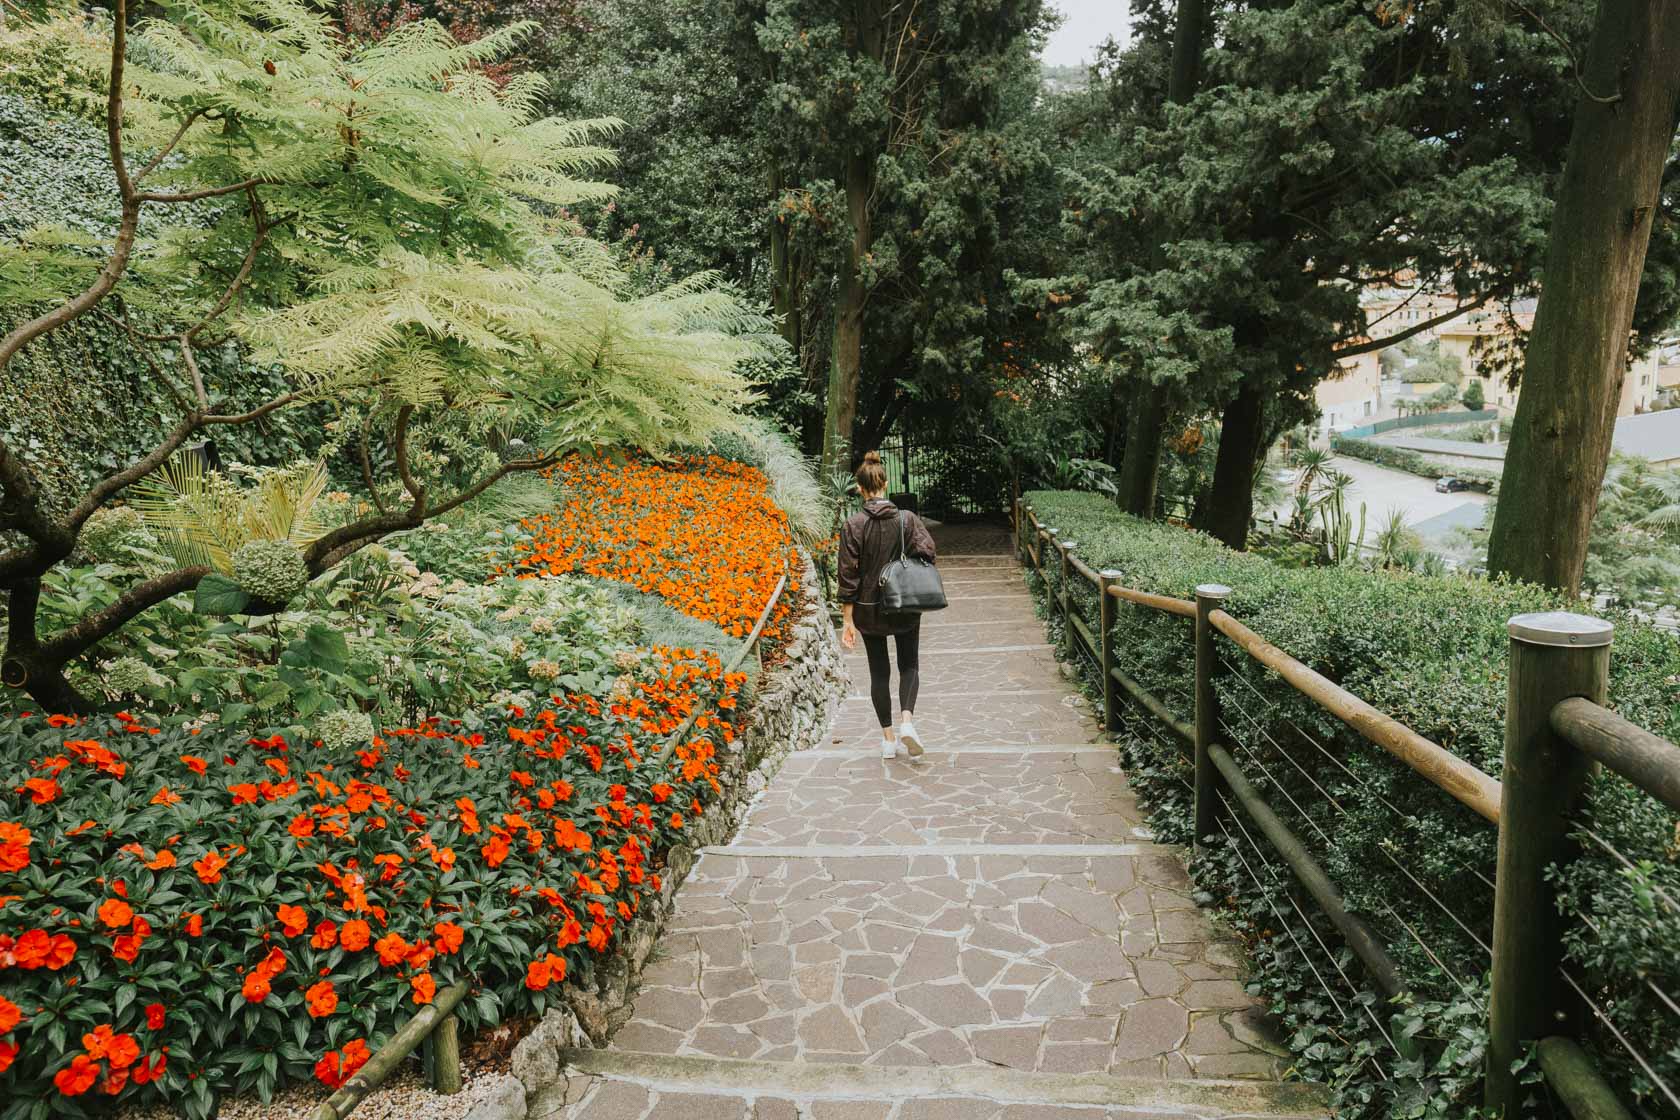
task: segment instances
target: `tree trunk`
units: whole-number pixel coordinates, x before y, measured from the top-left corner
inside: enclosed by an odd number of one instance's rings
[[[1489,545],[1489,571],[1575,593],[1579,589],[1591,527],[1607,462],[1627,359],[1629,330],[1656,209],[1662,172],[1675,131],[1680,88],[1680,5],[1666,0],[1602,0],[1581,76],[1585,88],[1576,108],[1565,171],[1554,214],[1535,322],[1527,345],[1523,381]]]
[[[24,692],[47,714],[88,715],[97,707],[70,685],[63,673],[64,659],[45,655],[36,631],[41,589],[41,577],[25,576],[13,582],[8,589],[7,614],[7,631],[4,656],[0,658],[0,685]]]
[[[870,202],[874,190],[877,159],[886,142],[885,135],[870,138],[867,146],[854,140],[844,158],[843,183],[852,238],[838,285],[827,391],[822,464],[827,471],[852,471],[859,457],[853,441],[861,379],[864,314],[868,290],[861,273],[872,246]],[[851,48],[855,58],[885,66],[885,14],[881,0],[852,0],[846,6],[852,19]]]
[[[1147,518],[1154,514],[1156,488],[1167,409],[1166,391],[1158,386],[1146,383],[1134,398],[1126,424],[1125,442],[1118,482],[1119,491],[1117,499],[1122,509],[1135,516]]]
[[[873,242],[868,205],[873,183],[874,155],[851,152],[845,160],[845,184],[849,221],[854,233],[838,289],[827,392],[823,458],[824,468],[830,472],[852,470],[856,456],[853,441],[861,377],[864,312],[867,292],[860,270]]]
[[[770,225],[771,290],[773,311],[777,319],[780,332],[789,345],[797,361],[801,351],[801,312],[791,245],[790,221],[781,208],[785,187],[780,166],[772,168],[770,179],[770,194],[776,210],[772,215]]]
[[[1120,472],[1118,501],[1125,511],[1139,517],[1151,517],[1154,513],[1156,487],[1169,402],[1168,388],[1147,381],[1140,386],[1128,419],[1126,440]],[[1199,80],[1208,0],[1178,0],[1168,96],[1169,103],[1185,104],[1195,95]]]
[[[1234,550],[1244,551],[1253,515],[1253,492],[1256,473],[1263,459],[1266,444],[1265,393],[1259,376],[1251,375],[1243,380],[1237,394],[1227,405],[1223,412],[1211,494],[1198,526]]]

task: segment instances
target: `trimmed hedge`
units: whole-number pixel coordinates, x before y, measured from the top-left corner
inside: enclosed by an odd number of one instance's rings
[[[1469,483],[1470,488],[1496,494],[1501,477],[1499,473],[1468,467],[1453,467],[1439,462],[1413,450],[1356,438],[1333,437],[1332,445],[1335,452],[1432,479],[1447,477],[1459,478]]]
[[[1460,1115],[1479,1102],[1487,952],[1429,897],[1430,893],[1483,941],[1489,941],[1497,831],[1221,640],[1231,670],[1217,685],[1237,759],[1399,961],[1420,1004],[1410,1009],[1383,1008],[1372,990],[1353,995],[1263,867],[1236,857],[1247,845],[1216,845],[1195,862],[1205,901],[1223,903],[1248,940],[1259,967],[1255,983],[1285,1023],[1303,1075],[1335,1084],[1342,1115]],[[1292,655],[1495,777],[1501,773],[1507,654],[1506,622],[1513,614],[1570,606],[1559,595],[1532,586],[1359,568],[1284,569],[1181,528],[1131,519],[1096,494],[1040,491],[1025,495],[1043,524],[1059,529],[1091,567],[1118,569],[1127,586],[1186,598],[1203,581],[1231,586],[1227,610]],[[1600,777],[1592,792],[1591,827],[1641,868],[1633,875],[1594,847],[1565,874],[1562,906],[1576,917],[1568,966],[1670,1083],[1680,1079],[1680,1024],[1645,984],[1680,991],[1680,928],[1658,892],[1680,898],[1680,874],[1674,862],[1680,818],[1618,778]],[[1680,638],[1617,612],[1610,698],[1622,715],[1670,739],[1680,738]],[[1191,626],[1181,617],[1120,605],[1113,647],[1117,665],[1187,719],[1193,711]],[[1163,839],[1189,841],[1187,766],[1176,746],[1130,715],[1127,765]],[[1604,1039],[1595,1039],[1613,1081],[1632,1097],[1656,1105],[1650,1084]],[[1073,589],[1085,619],[1096,625],[1095,591],[1077,579]],[[1402,1059],[1372,1025],[1373,1015],[1393,1037],[1409,1036]],[[1361,987],[1365,977],[1345,950],[1337,964]],[[1316,934],[1338,949],[1328,924],[1314,920]],[[1326,997],[1320,974],[1334,987],[1339,1006]]]

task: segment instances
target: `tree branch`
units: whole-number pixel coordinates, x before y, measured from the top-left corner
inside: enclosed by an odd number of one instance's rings
[[[107,99],[107,139],[108,153],[118,185],[121,199],[121,217],[111,252],[99,274],[85,290],[47,312],[15,327],[0,340],[0,370],[4,370],[16,353],[33,340],[75,319],[99,303],[114,287],[125,271],[136,238],[141,202],[129,177],[122,151],[122,127],[124,68],[126,44],[126,0],[115,0],[109,88]]]
[[[174,149],[190,128],[201,118],[205,117],[210,111],[208,107],[202,107],[194,110],[187,116],[169,142],[143,167],[134,176],[134,182],[138,183],[159,166]]]
[[[425,512],[425,489],[419,486],[413,476],[408,456],[407,435],[414,408],[413,404],[405,404],[399,408],[394,430],[393,444],[396,466],[403,486],[413,500],[412,511],[423,516]]]
[[[360,467],[364,484],[375,507],[382,514],[387,513],[388,509],[379,494],[373,475],[366,425],[365,423],[359,427],[358,444]]]
[[[203,417],[198,414],[189,414],[180,421],[154,450],[124,469],[106,477],[93,486],[71,513],[65,524],[74,533],[108,500],[126,487],[146,476],[163,464],[187,438],[203,424]]]
[[[200,565],[176,570],[135,585],[102,610],[83,616],[78,622],[41,644],[39,653],[46,658],[62,661],[75,657],[114,632],[146,610],[194,586],[213,569]]]
[[[135,197],[141,201],[169,204],[188,202],[238,193],[260,185],[272,184],[274,180],[264,177],[258,177],[227,185],[180,192],[158,192],[148,191],[138,192]]]
[[[1449,311],[1420,322],[1394,334],[1378,339],[1369,339],[1365,342],[1352,344],[1332,350],[1332,359],[1339,360],[1387,348],[1486,304],[1499,293],[1487,292],[1468,303],[1461,304]]]

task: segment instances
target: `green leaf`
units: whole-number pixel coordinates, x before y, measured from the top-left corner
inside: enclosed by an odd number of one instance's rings
[[[228,615],[241,613],[250,603],[250,596],[230,577],[213,572],[201,578],[194,592],[194,612],[203,615]]]

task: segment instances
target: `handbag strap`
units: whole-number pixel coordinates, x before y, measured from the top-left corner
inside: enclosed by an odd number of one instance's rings
[[[905,540],[905,527],[908,511],[900,510],[898,519],[900,532],[900,552],[899,559],[901,562],[907,560],[907,552]]]

